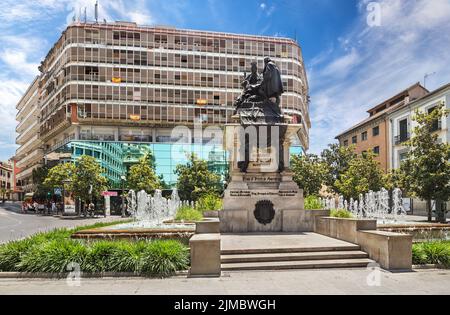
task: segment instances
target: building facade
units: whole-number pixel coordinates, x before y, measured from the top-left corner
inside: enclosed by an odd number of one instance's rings
[[[443,103],[446,108],[450,110],[450,84],[447,84],[419,99],[393,111],[389,115],[388,119],[389,125],[389,165],[391,169],[396,169],[400,167],[402,161],[407,158],[408,149],[405,144],[413,135],[413,131],[417,124],[413,119],[414,115],[416,111],[427,112],[431,112],[438,104]],[[433,129],[438,136],[438,140],[444,143],[448,143],[450,139],[450,117],[436,121]],[[427,215],[426,202],[413,198],[411,208],[414,214],[419,215]],[[435,204],[433,201],[432,206],[435,210]],[[446,209],[450,206],[449,202]],[[450,212],[447,216],[450,217]]]
[[[124,149],[123,145],[134,144],[154,149],[158,175],[164,175],[166,183],[175,183],[176,177],[173,173],[177,163],[183,163],[187,156],[174,160],[172,153],[178,150],[179,136],[173,131],[175,126],[185,126],[193,130],[195,124],[201,124],[203,129],[212,126],[222,126],[230,121],[234,111],[233,104],[241,92],[241,83],[245,72],[249,73],[251,62],[256,60],[262,72],[264,56],[270,56],[280,68],[286,93],[282,97],[281,103],[284,113],[292,117],[292,122],[303,124],[302,132],[293,150],[299,151],[300,143],[308,143],[310,123],[308,103],[308,86],[300,47],[292,39],[185,30],[165,27],[142,27],[133,23],[118,22],[101,24],[93,23],[76,23],[69,25],[41,64],[38,91],[39,114],[38,131],[33,128],[33,134],[39,141],[32,145],[43,149],[25,161],[23,146],[30,140],[22,135],[24,126],[19,129],[18,145],[19,164],[28,166],[29,160],[37,164],[38,157],[54,156],[61,152],[61,160],[66,160],[69,152],[73,160],[82,152],[94,156],[110,169],[106,175],[115,183],[126,168],[125,164],[117,165],[109,155],[106,142],[115,142],[122,146],[114,155]],[[226,165],[226,153],[213,142],[214,137],[210,134],[199,143],[189,147],[203,158],[214,157],[214,168],[221,169]],[[28,102],[30,96],[26,95],[21,102]],[[103,162],[103,158],[109,156],[111,161]]]
[[[43,165],[44,161],[44,156],[43,145],[39,137],[40,123],[39,119],[40,113],[40,106],[39,102],[40,94],[40,78],[36,77],[17,105],[17,111],[16,119],[18,123],[16,129],[17,134],[16,142],[19,146],[14,157],[16,170],[16,182],[21,183],[21,190],[25,193],[33,192],[32,174],[33,170]]]
[[[389,161],[390,152],[389,139],[389,116],[392,111],[406,106],[411,102],[416,100],[426,95],[429,91],[417,83],[387,100],[369,110],[369,117],[365,120],[357,124],[336,137],[341,146],[355,146],[356,153],[361,154],[370,151],[376,154],[375,158],[380,164],[383,170],[386,171],[390,168]]]
[[[405,159],[408,152],[405,142],[411,138],[412,132],[417,125],[413,120],[414,115],[416,111],[427,112],[431,112],[438,104],[443,103],[447,109],[450,109],[450,84],[447,84],[419,99],[403,107],[393,111],[389,115],[389,144],[390,148],[389,161],[390,168],[395,169],[400,167],[401,161]],[[445,119],[436,121],[434,128],[439,137],[439,142],[448,143],[450,139],[450,133],[449,129],[450,123],[450,116]]]
[[[14,191],[15,187],[14,178],[13,165],[9,162],[0,162],[0,200],[6,200],[12,198]]]

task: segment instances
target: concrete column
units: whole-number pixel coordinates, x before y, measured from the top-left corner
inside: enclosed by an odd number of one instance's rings
[[[104,197],[105,199],[105,214],[106,216],[110,216],[111,214],[111,209],[110,196],[106,196]]]
[[[156,128],[152,128],[152,142],[155,143],[156,143],[157,131],[157,129]]]

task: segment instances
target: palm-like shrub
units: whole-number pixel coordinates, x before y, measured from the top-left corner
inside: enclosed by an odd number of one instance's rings
[[[222,199],[215,194],[206,194],[199,199],[196,205],[196,209],[199,211],[203,212],[208,211],[217,211],[222,210],[223,206],[223,202]]]
[[[17,270],[28,272],[63,273],[67,271],[67,266],[74,263],[82,266],[87,253],[87,248],[80,242],[72,240],[54,240],[49,242],[34,246],[31,250],[27,251],[23,256],[17,266]]]
[[[319,210],[323,209],[323,206],[318,196],[311,195],[305,198],[305,210]]]
[[[141,260],[141,272],[150,275],[163,276],[161,277],[173,275],[177,270],[186,270],[189,265],[189,254],[186,247],[177,241],[152,241],[146,248],[143,253]]]

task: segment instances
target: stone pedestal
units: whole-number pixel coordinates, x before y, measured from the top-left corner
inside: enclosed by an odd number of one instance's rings
[[[304,203],[303,192],[293,180],[293,175],[289,168],[289,150],[292,136],[300,131],[303,126],[297,125],[279,124],[271,127],[272,139],[280,139],[282,143],[269,143],[265,145],[250,145],[248,150],[250,158],[246,172],[242,173],[239,163],[243,158],[245,134],[248,134],[247,139],[262,139],[266,136],[267,130],[264,125],[245,127],[238,124],[231,124],[226,126],[226,145],[231,157],[231,180],[224,195],[224,209],[220,213],[221,233],[230,233],[273,232],[305,232],[314,230],[314,215],[309,211],[304,211]],[[277,137],[275,129],[278,125],[281,131],[281,137]],[[281,160],[284,169],[279,173],[279,166]]]

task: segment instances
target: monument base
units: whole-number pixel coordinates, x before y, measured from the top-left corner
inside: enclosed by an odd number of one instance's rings
[[[231,180],[224,195],[224,210],[219,212],[221,233],[293,232],[314,232],[314,217],[319,216],[327,216],[328,212],[304,210],[304,203],[303,192],[294,181],[289,166],[290,155],[289,150],[292,138],[297,134],[305,148],[307,144],[302,141],[302,125],[284,123],[271,125],[257,124],[245,127],[239,124],[226,124],[226,146],[232,157],[231,170]],[[243,157],[248,159],[242,165]]]
[[[314,231],[314,222],[316,216],[324,216],[328,215],[328,211],[314,211],[304,210],[304,203],[303,192],[292,179],[292,174],[288,173],[248,173],[246,174],[236,174],[232,176],[232,181],[225,192],[224,203],[224,210],[219,212],[220,218],[220,227],[222,233],[247,233],[270,232],[310,232]]]

